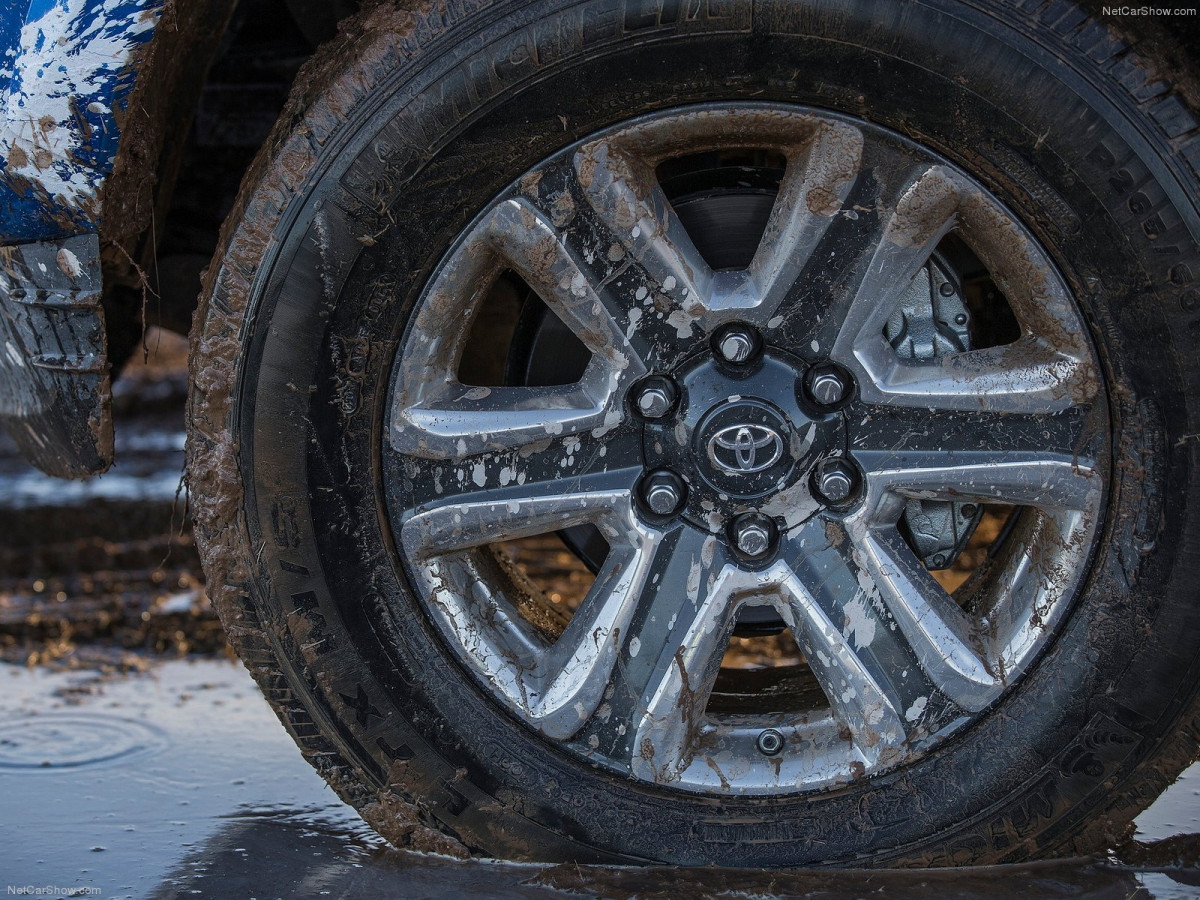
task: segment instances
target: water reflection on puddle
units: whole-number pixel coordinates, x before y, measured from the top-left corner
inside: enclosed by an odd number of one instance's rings
[[[1164,862],[1151,854],[1133,866],[1082,861],[1039,863],[1030,866],[926,872],[781,872],[519,865],[481,861],[462,862],[393,851],[342,804],[306,764],[241,667],[222,660],[164,662],[149,673],[98,682],[90,692],[79,685],[95,675],[0,666],[0,892],[10,885],[98,890],[104,898],[429,897],[462,895],[499,898],[579,896],[631,897],[794,897],[935,896],[940,900],[993,897],[1175,898],[1200,896],[1200,868],[1155,869]],[[1182,855],[1193,854],[1200,823],[1200,767],[1195,766],[1137,823],[1146,842],[1184,833]]]

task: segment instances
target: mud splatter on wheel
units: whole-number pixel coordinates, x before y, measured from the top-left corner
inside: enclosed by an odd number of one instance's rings
[[[1194,754],[1200,606],[1195,603],[1194,412],[1187,397],[1200,372],[1188,325],[1200,227],[1192,116],[1168,84],[1146,87],[1142,58],[1078,10],[1048,22],[1006,3],[927,2],[824,11],[814,4],[624,5],[559,1],[406,11],[383,4],[353,22],[310,66],[231,217],[195,327],[189,475],[213,593],[235,644],[297,740],[337,791],[398,844],[534,858],[746,865],[981,863],[1096,849]]]

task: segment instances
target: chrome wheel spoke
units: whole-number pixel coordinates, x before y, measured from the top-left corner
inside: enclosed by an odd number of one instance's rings
[[[614,370],[622,371],[635,363],[622,327],[618,320],[626,312],[603,304],[580,253],[569,241],[569,233],[558,230],[549,219],[523,198],[509,200],[499,206],[485,226],[488,239],[502,257],[560,318],[592,353],[601,358]]]
[[[633,484],[640,473],[635,469],[596,472],[465,492],[418,508],[404,521],[401,537],[405,550],[417,560],[502,541],[549,533],[578,524],[600,524],[613,518],[612,509],[621,508],[625,519],[632,514],[630,495]]]
[[[863,137],[860,130],[846,123],[828,120],[815,123],[804,141],[783,147],[787,160],[785,174],[760,243],[747,272],[718,272],[710,307],[721,320],[733,312],[763,328],[773,328],[782,323],[781,312],[790,293],[797,287],[797,279],[810,263],[819,244],[840,212],[862,163]]]
[[[577,732],[597,709],[611,681],[612,673],[628,623],[646,586],[660,535],[650,530],[633,528],[638,536],[636,543],[616,546],[611,551],[587,596],[550,653],[534,672],[534,677],[541,676],[538,706],[532,709],[530,719],[551,737],[565,738]]]
[[[738,572],[715,537],[687,528],[676,532],[670,557],[660,560],[659,578],[648,592],[626,645],[621,695],[615,699],[619,717],[609,726],[623,728],[630,736],[631,771],[637,776],[661,783],[676,781],[692,762],[704,716],[705,707],[732,627],[736,610]]]
[[[706,132],[700,147],[716,150],[750,141],[780,152],[786,159],[785,175],[757,250],[747,270],[714,272],[702,257],[658,182],[655,165],[680,152],[685,136],[705,128],[704,117],[661,120],[632,131],[584,145],[574,156],[574,169],[588,203],[644,279],[643,290],[667,298],[666,322],[675,328],[678,340],[686,340],[734,318],[768,327],[842,205],[861,164],[863,143],[862,131],[846,122],[781,112],[771,122],[749,114],[733,124],[732,134]]]
[[[1070,296],[1042,252],[981,189],[940,164],[919,169],[884,216],[876,239],[867,242],[857,281],[840,309],[820,331],[832,345],[828,355],[857,374],[863,400],[904,406],[1051,412],[1089,401],[1095,396],[1095,377],[1085,336],[1074,329]],[[1021,338],[1009,345],[942,355],[921,361],[902,360],[885,337],[884,326],[941,240],[953,229],[963,236],[986,264],[1010,304],[1022,330]]]
[[[931,360],[911,361],[900,359],[882,333],[867,336],[851,357],[841,356],[868,379],[861,392],[866,401],[899,406],[996,412],[1052,413],[1090,402],[1096,397],[1095,373],[1083,359],[1055,348],[1036,336],[1027,335],[1008,345],[945,355]]]
[[[866,574],[906,640],[927,677],[952,702],[967,712],[978,711],[998,696],[1003,687],[1002,679],[991,664],[992,651],[985,633],[973,627],[967,616],[920,562],[894,527],[874,528],[855,521],[847,524],[855,566]]]
[[[417,512],[401,528],[401,541],[410,560],[424,560],[423,577],[439,615],[478,671],[496,687],[522,718],[551,738],[568,739],[591,717],[610,682],[619,642],[644,588],[661,535],[640,523],[633,511],[630,490],[636,471],[617,471],[479,492],[478,498],[456,498]],[[509,603],[486,586],[479,559],[466,552],[501,541],[548,533],[580,523],[597,526],[611,548],[589,592],[561,634],[549,646]]]
[[[691,318],[680,308],[682,303],[694,304],[700,290],[694,279],[707,270],[654,177],[638,160],[626,156],[601,141],[578,150],[570,164],[548,167],[539,177],[523,181],[517,203],[537,210],[542,227],[555,229],[560,254],[568,254],[577,270],[565,284],[586,297],[586,307],[609,319],[625,343],[621,349],[635,358],[642,369],[652,368],[676,357],[682,344],[692,337]],[[624,207],[621,216],[614,216],[611,203],[644,204],[645,208]],[[651,236],[651,222],[659,223],[660,231]]]
[[[813,254],[818,243],[842,208],[862,161],[863,135],[859,129],[846,123],[827,121],[814,125],[809,141],[788,148],[787,168],[761,241],[750,267],[751,280],[763,300],[759,317],[766,320],[775,314],[779,304]]]
[[[647,318],[657,318],[672,329],[679,340],[689,340],[710,290],[713,275],[661,188],[654,170],[654,158],[631,142],[603,139],[583,146],[574,154],[573,167],[584,198],[619,247],[611,252],[624,264],[621,270]]]
[[[1102,481],[1098,472],[1087,464],[1037,453],[997,453],[979,453],[968,463],[957,463],[938,454],[910,455],[904,460],[904,467],[891,467],[885,462],[878,468],[867,468],[869,489],[881,509],[886,509],[889,499],[882,492],[919,499],[936,499],[969,500],[1056,509],[1084,510],[1098,499],[1102,488]]]
[[[863,219],[868,239],[860,245],[857,281],[827,327],[836,330],[829,356],[849,367],[863,346],[874,348],[875,339],[883,340],[884,325],[912,281],[929,260],[937,243],[954,227],[962,186],[960,181],[939,165],[919,169],[891,207],[881,211],[879,220]],[[892,174],[898,181],[905,176],[898,172]]]
[[[846,729],[860,758],[869,765],[880,765],[897,755],[908,730],[902,713],[909,710],[911,722],[919,718],[930,693],[915,670],[911,679],[906,678],[911,662],[915,662],[894,630],[894,622],[871,578],[854,564],[845,534],[825,528],[826,523],[818,520],[793,535],[783,552],[792,571],[781,576],[782,613],[809,666],[829,700],[838,723]]]
[[[614,318],[600,300],[579,261],[561,241],[552,224],[527,202],[512,198],[496,206],[444,266],[406,341],[392,401],[389,436],[392,448],[404,454],[433,459],[459,458],[491,450],[513,450],[552,436],[597,429],[610,430],[623,420],[623,390],[646,371]],[[428,339],[427,335],[443,333],[446,320],[470,322],[498,274],[507,267],[519,273],[593,354],[581,379],[577,384],[549,387],[466,386],[459,381],[457,371],[469,329],[451,330],[449,338]]]
[[[1028,505],[1054,509],[1083,510],[1096,501],[1103,484],[1097,457],[1096,439],[1103,434],[1101,411],[1073,408],[1054,414],[968,412],[940,409],[920,410],[878,406],[865,409],[851,444],[853,455],[866,474],[871,515],[885,519],[896,510],[896,495],[924,499],[946,499]]]
[[[580,385],[566,389],[555,387],[469,387],[452,382],[442,384],[422,403],[399,408],[401,401],[397,402],[392,422],[390,441],[392,449],[405,455],[443,460],[460,459],[491,452],[516,451],[567,435],[576,435],[586,431],[608,432],[621,423],[623,416],[620,403],[608,377],[586,378]]]

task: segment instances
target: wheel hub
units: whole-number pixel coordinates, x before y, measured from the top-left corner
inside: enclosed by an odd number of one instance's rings
[[[736,516],[753,511],[777,517],[783,504],[792,512],[780,530],[797,526],[821,508],[811,492],[808,475],[821,459],[846,453],[845,424],[842,412],[823,412],[805,398],[803,385],[809,366],[797,357],[768,347],[752,366],[733,368],[716,355],[706,353],[687,362],[671,375],[681,394],[673,416],[644,420],[643,443],[646,469],[669,469],[679,473],[689,486],[688,502],[681,512],[691,523],[715,533]]]

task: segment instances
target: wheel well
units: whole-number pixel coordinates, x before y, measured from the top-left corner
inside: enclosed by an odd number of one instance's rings
[[[298,70],[320,44],[335,35],[339,20],[357,11],[357,0],[197,0],[168,3],[141,69],[122,129],[121,148],[105,191],[100,231],[109,355],[115,374],[136,349],[145,327],[156,326],[187,335],[200,288],[200,277],[217,245],[220,229],[236,198],[241,181],[283,107]]]

